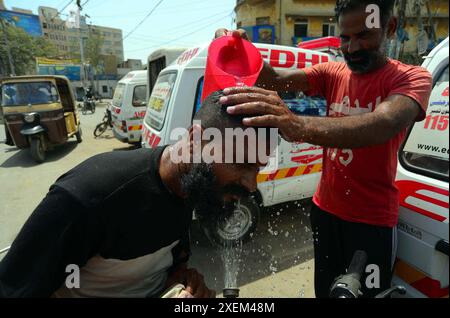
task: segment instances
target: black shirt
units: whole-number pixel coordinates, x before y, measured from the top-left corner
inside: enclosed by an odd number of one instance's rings
[[[76,264],[82,269],[94,256],[105,260],[130,261],[154,254],[163,248],[176,244],[172,251],[174,265],[182,250],[189,252],[188,234],[192,213],[181,199],[168,192],[161,180],[159,173],[159,161],[164,148],[160,147],[153,150],[146,149],[100,154],[89,159],[60,177],[51,187],[48,194],[35,210],[22,228],[7,254],[0,264],[0,296],[9,297],[45,297],[50,296],[63,285],[67,275],[65,267],[69,264]]]

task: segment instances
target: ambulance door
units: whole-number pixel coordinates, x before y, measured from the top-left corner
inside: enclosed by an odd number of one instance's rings
[[[449,73],[447,60],[446,64],[440,69],[433,88],[425,120],[415,124],[399,154],[400,162],[396,183],[400,191],[400,204],[398,230],[398,259],[393,283],[406,285],[410,295],[418,297],[448,297],[449,271],[449,133]]]
[[[312,197],[317,187],[322,169],[323,148],[319,146],[313,145],[306,143],[290,143],[279,137],[278,160],[278,167],[268,178],[274,182],[274,203],[278,203]],[[326,116],[326,102],[323,98],[317,97],[308,97],[300,93],[279,93],[289,108],[294,114],[302,116]]]
[[[146,112],[146,104],[147,86],[145,82],[141,83],[137,83],[129,84],[127,88],[128,91],[127,96],[127,101],[124,106],[123,113],[124,121],[125,119],[128,135],[128,143],[134,143],[138,142],[141,138],[142,122]]]
[[[116,87],[113,98],[111,104],[111,117],[114,131],[116,135],[120,137],[121,140],[125,140],[127,137],[126,127],[124,124],[122,113],[124,106],[126,90],[127,84],[123,82],[119,82]]]
[[[147,109],[143,124],[142,135],[142,145],[146,148],[155,148],[166,144],[165,141],[167,133],[170,135],[170,105],[174,99],[176,94],[175,83],[176,85],[178,71],[170,71],[162,72],[159,76],[155,84],[148,102]]]

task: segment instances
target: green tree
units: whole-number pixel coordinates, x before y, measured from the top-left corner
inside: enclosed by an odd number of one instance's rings
[[[91,66],[94,71],[95,78],[96,82],[97,90],[98,92],[98,75],[101,73],[104,62],[102,59],[101,49],[104,43],[104,39],[102,35],[94,30],[91,30],[87,39],[85,43],[85,57]]]
[[[5,25],[5,28],[0,28],[0,61],[2,64],[1,70],[6,74],[11,72],[8,61],[7,47],[4,42],[4,30],[6,33],[15,70],[16,75],[34,74],[36,69],[36,57],[40,57],[53,58],[57,56],[57,48],[49,41],[42,37],[33,37],[31,36],[21,29],[10,25]]]

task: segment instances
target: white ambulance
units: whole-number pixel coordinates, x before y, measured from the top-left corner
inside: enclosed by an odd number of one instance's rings
[[[269,206],[288,201],[311,198],[317,186],[322,168],[322,148],[317,146],[304,143],[288,143],[279,137],[279,144],[276,162],[270,166],[277,166],[276,170],[270,171],[265,170],[258,177],[258,190],[255,198],[241,200],[239,209],[235,214],[235,218],[226,222],[218,221],[219,226],[216,231],[210,231],[209,236],[214,239],[224,241],[247,237],[255,227],[258,221],[261,206]],[[149,100],[146,116],[143,123],[142,138],[144,147],[155,147],[162,145],[175,143],[177,140],[170,140],[170,133],[177,128],[187,128],[191,126],[193,117],[200,105],[207,54],[209,43],[186,51],[171,65],[161,72],[155,84]],[[294,69],[335,60],[334,56],[324,53],[291,47],[262,44],[255,44],[261,53],[264,59],[276,69]],[[294,113],[321,116],[326,116],[326,101],[322,98],[314,98],[306,97],[300,94],[290,93],[282,96],[289,107]],[[215,229],[216,225],[206,226]]]
[[[414,125],[399,153],[399,165],[396,182],[400,192],[400,205],[398,231],[398,257],[393,284],[406,286],[408,296],[417,297],[448,297],[449,293],[449,156],[450,149],[449,144],[449,42],[448,38],[429,54],[422,66],[427,68],[433,76],[433,89],[431,95],[426,119]]]
[[[147,105],[147,71],[133,71],[124,76],[118,83],[110,106],[113,131],[115,138],[125,143],[136,144],[140,145],[141,139],[141,135],[142,121],[145,116]]]

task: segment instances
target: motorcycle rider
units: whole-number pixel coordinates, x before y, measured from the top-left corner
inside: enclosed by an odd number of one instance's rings
[[[85,96],[84,105],[84,109],[85,111],[89,110],[93,112],[95,111],[95,103],[93,99],[93,90],[91,86],[87,88]]]

